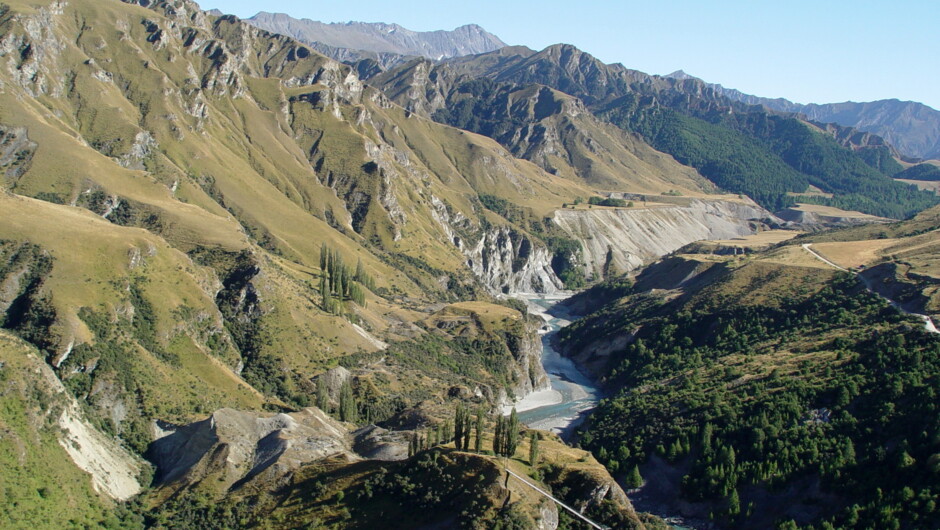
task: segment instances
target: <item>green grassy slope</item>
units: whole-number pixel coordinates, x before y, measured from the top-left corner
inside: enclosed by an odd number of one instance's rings
[[[7,528],[60,528],[71,527],[138,528],[141,520],[125,509],[116,510],[113,501],[94,491],[90,477],[76,467],[66,464],[70,458],[60,443],[63,437],[57,419],[67,405],[67,399],[43,374],[42,361],[33,347],[5,331],[0,331],[0,446],[0,464],[4,468],[0,480],[0,495],[4,499],[0,511],[0,526]]]

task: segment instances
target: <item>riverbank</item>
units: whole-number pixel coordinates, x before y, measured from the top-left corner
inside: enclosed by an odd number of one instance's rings
[[[520,421],[532,428],[551,431],[559,434],[566,439],[573,428],[582,422],[589,411],[596,407],[600,394],[592,379],[583,373],[573,361],[562,356],[551,346],[555,332],[570,324],[575,317],[561,310],[556,306],[574,294],[570,292],[553,295],[516,295],[527,303],[530,312],[542,318],[546,324],[546,332],[542,336],[542,364],[550,380],[551,388],[537,391],[523,396],[514,403],[503,408],[506,415],[516,408]]]

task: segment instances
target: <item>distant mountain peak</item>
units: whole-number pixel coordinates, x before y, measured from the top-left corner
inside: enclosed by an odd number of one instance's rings
[[[695,80],[714,90],[723,97],[750,105],[760,105],[773,111],[803,114],[808,120],[824,123],[835,123],[844,127],[850,127],[880,136],[905,156],[915,159],[940,159],[940,112],[921,103],[893,98],[867,102],[850,101],[820,104],[815,103],[801,104],[782,98],[768,98],[747,94],[735,89],[729,89],[719,84],[709,83],[686,73],[682,69],[664,76],[678,81]]]
[[[297,19],[282,13],[271,13],[262,11],[245,21],[265,30],[290,36],[298,40],[314,46],[317,50],[337,60],[351,63],[364,59],[377,59],[385,67],[402,63],[411,57],[420,56],[438,60],[490,52],[506,46],[504,42],[477,24],[467,24],[451,30],[423,31],[414,31],[394,23],[379,22],[375,23],[354,21],[337,23],[327,23],[306,19]]]
[[[700,80],[700,79],[687,73],[680,69],[676,71],[666,75],[663,77],[670,78],[681,80],[691,79],[696,80]]]

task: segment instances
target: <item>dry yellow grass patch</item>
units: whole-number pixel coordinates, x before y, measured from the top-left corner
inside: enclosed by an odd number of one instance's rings
[[[940,195],[940,181],[926,181],[918,180],[900,179],[896,179],[897,181],[916,186],[918,189],[923,190],[931,191],[939,195]]]
[[[819,260],[799,246],[786,246],[786,247],[776,250],[761,258],[761,261],[791,266],[797,266],[831,270],[833,268]]]
[[[833,262],[843,267],[850,268],[869,265],[882,259],[885,249],[897,243],[897,239],[879,239],[853,242],[827,242],[813,244],[813,249],[821,255]]]
[[[765,248],[778,243],[789,240],[801,234],[802,232],[790,230],[769,230],[742,237],[726,240],[716,240],[703,243],[724,246],[734,246],[742,248],[752,248],[754,249]]]
[[[880,217],[875,216],[856,211],[843,210],[835,207],[811,204],[799,203],[792,209],[799,211],[817,214],[822,216],[837,217],[865,219],[878,220],[885,219]]]
[[[787,192],[786,195],[794,197],[801,196],[812,196],[830,198],[834,197],[832,193],[827,193],[823,191],[819,188],[810,184],[805,191],[801,193],[791,192]]]

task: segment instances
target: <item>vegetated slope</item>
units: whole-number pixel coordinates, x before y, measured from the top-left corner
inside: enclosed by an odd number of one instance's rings
[[[709,84],[725,97],[751,105],[759,105],[778,111],[803,114],[809,119],[820,122],[837,124],[873,133],[883,138],[909,158],[932,159],[940,158],[940,112],[922,103],[892,99],[864,102],[850,102],[819,104],[799,104],[780,98],[766,98],[745,94],[733,89],[726,89],[720,85]],[[678,79],[696,79],[678,72],[668,75]]]
[[[940,208],[934,207],[919,214],[911,221],[881,225],[861,226],[848,229],[803,236],[799,238],[799,242],[812,244],[815,251],[841,266],[858,270],[870,289],[889,298],[908,311],[929,316],[935,320],[940,319]]]
[[[385,347],[374,335],[392,341],[424,332],[410,324],[424,316],[409,309],[462,296],[488,296],[465,264],[463,249],[472,245],[482,262],[492,249],[477,242],[491,230],[515,239],[498,251],[521,267],[491,276],[508,289],[543,281],[539,288],[554,289],[552,269],[529,264],[525,257],[551,260],[544,246],[504,223],[479,205],[480,192],[499,194],[538,211],[586,191],[516,160],[490,140],[405,115],[375,91],[364,89],[348,69],[284,38],[272,36],[228,18],[208,18],[187,2],[159,3],[149,9],[120,2],[77,2],[34,7],[19,2],[3,10],[2,122],[10,153],[3,159],[5,194],[2,203],[4,325],[37,345],[73,393],[87,402],[98,418],[139,452],[149,443],[151,419],[183,421],[226,404],[246,408],[307,404],[313,391],[309,378],[344,356]],[[330,268],[331,305],[317,283],[329,273],[319,260],[325,249],[346,262]],[[350,289],[337,287],[337,274],[360,285],[363,299],[354,302]],[[525,243],[528,255],[513,255]]]
[[[412,306],[485,293],[465,265],[468,252],[497,268],[502,262],[487,255],[495,250],[480,242],[489,232],[513,236],[505,258],[520,267],[492,276],[492,289],[553,289],[558,282],[548,265],[528,264],[526,257],[550,260],[543,245],[498,219],[479,205],[479,193],[497,194],[540,212],[585,190],[513,158],[492,141],[419,119],[409,119],[374,90],[364,88],[348,69],[285,38],[272,36],[230,18],[210,18],[186,3],[156,4],[153,10],[120,3],[75,2],[36,9],[16,8],[4,14],[5,41],[19,51],[4,75],[2,122],[19,148],[6,170],[8,190],[44,200],[5,197],[4,239],[33,241],[51,256],[50,279],[30,294],[48,301],[50,316],[39,333],[51,362],[66,358],[73,348],[128,336],[106,328],[115,321],[153,320],[135,341],[154,356],[162,370],[189,372],[163,367],[196,355],[204,363],[226,365],[263,393],[303,404],[309,374],[358,349],[373,351],[382,345],[372,334],[397,338],[391,326],[418,319],[402,303]],[[320,269],[324,249],[371,278],[360,303],[349,301],[349,289],[329,283],[340,304],[328,304],[318,286],[320,276],[346,268]],[[95,241],[99,234],[113,234],[113,248],[103,251]],[[86,278],[111,288],[82,288]],[[24,327],[29,315],[17,313],[15,326]],[[527,244],[527,256],[512,255]],[[95,330],[92,313],[103,320]]]
[[[611,394],[592,416],[580,439],[607,467],[625,472],[624,481],[635,481],[634,466],[648,482],[643,492],[672,510],[692,517],[711,518],[723,527],[748,528],[795,522],[799,526],[831,524],[837,527],[893,527],[931,528],[939,524],[935,508],[940,458],[940,419],[935,398],[940,372],[940,337],[925,330],[922,321],[897,312],[855,277],[827,266],[802,249],[799,240],[747,257],[723,257],[706,254],[679,255],[645,269],[632,287],[608,288],[591,297],[605,303],[600,310],[564,330],[561,345],[591,361]],[[913,244],[926,220],[922,219],[886,228]],[[836,232],[850,235],[866,228]],[[936,245],[929,252],[936,258]]]
[[[129,477],[117,477],[123,470],[119,464],[96,475],[94,486],[82,468],[66,464],[72,451],[88,456],[103,448],[94,446],[95,436],[105,437],[97,429],[86,422],[77,406],[32,346],[4,330],[0,334],[0,462],[3,467],[3,479],[0,485],[5,501],[0,508],[0,519],[6,527],[66,527],[72,525],[108,528],[134,528],[140,525],[139,517],[96,490],[103,487],[98,479],[119,481],[125,478],[134,488],[120,497],[126,498],[140,490],[133,472],[141,469],[128,453],[122,456],[131,461]],[[113,455],[117,463],[122,458],[117,447]],[[81,428],[82,437],[78,438],[74,432]],[[99,463],[86,458],[83,463]]]
[[[940,181],[940,167],[933,164],[925,163],[921,163],[910,167],[894,175],[895,178],[900,179],[934,181]]]
[[[274,489],[258,478],[237,487],[223,502],[212,502],[214,488],[227,480],[224,466],[204,468],[189,478],[185,496],[174,496],[158,510],[148,515],[148,523],[154,528],[204,528],[208,526],[262,526],[267,520],[288,527],[316,524],[346,528],[411,528],[435,525],[475,528],[548,528],[576,524],[573,517],[514,477],[507,482],[503,464],[544,490],[550,490],[596,520],[617,528],[665,528],[653,519],[639,516],[631,509],[625,495],[602,466],[586,451],[569,448],[553,435],[534,432],[541,457],[534,463],[523,457],[508,459],[496,458],[488,451],[461,450],[449,442],[426,447],[406,461],[350,460],[340,454],[298,468]],[[519,445],[519,454],[529,454],[529,435]],[[488,436],[483,442],[488,450],[491,442]]]
[[[228,17],[211,17],[187,1],[129,2],[79,0],[38,5],[18,0],[0,7],[0,163],[4,192],[0,197],[0,315],[3,327],[36,346],[41,358],[104,436],[140,454],[170,423],[185,424],[226,406],[246,411],[298,409],[315,402],[319,380],[346,381],[349,396],[332,389],[318,405],[349,421],[385,421],[424,402],[474,398],[482,406],[494,406],[543,383],[534,325],[515,309],[495,304],[446,305],[461,300],[490,300],[497,291],[550,291],[563,287],[552,266],[553,253],[542,239],[484,206],[481,197],[501,197],[527,218],[542,220],[564,202],[593,193],[583,182],[554,175],[513,156],[493,140],[415,116],[360,82],[351,69],[285,37],[273,35]],[[87,512],[76,504],[62,505],[63,516],[90,522],[109,502],[90,499]],[[21,457],[11,474],[52,476]],[[8,497],[31,495],[32,481],[9,483]],[[30,408],[36,395],[25,394],[23,407]],[[49,442],[65,435],[44,433]]]
[[[261,12],[244,21],[259,28],[293,37],[303,43],[314,46],[326,55],[337,60],[354,62],[366,58],[374,59],[384,68],[392,67],[415,55],[437,60],[489,52],[506,46],[498,37],[473,24],[465,25],[450,31],[434,31],[420,32],[412,31],[395,24],[355,22],[339,23],[324,23],[307,19],[296,19],[282,13]]]
[[[371,79],[369,83],[380,88],[394,101],[407,109],[449,125],[492,137],[516,156],[531,161],[552,174],[584,182],[599,189],[640,193],[660,193],[670,191],[693,195],[715,190],[711,184],[690,168],[676,163],[670,157],[652,149],[641,139],[594,117],[581,100],[545,86],[532,84],[521,86],[458,73],[447,64],[436,65],[429,61],[419,59]]]
[[[651,76],[616,65],[606,65],[570,45],[555,45],[538,52],[523,48],[504,48],[496,52],[446,61],[447,65],[460,74],[523,86],[534,84],[545,85],[581,99],[594,114],[626,130],[637,132],[655,148],[673,155],[678,161],[692,166],[718,185],[730,191],[749,194],[765,206],[774,209],[791,203],[785,192],[803,192],[810,183],[838,196],[826,203],[884,216],[907,217],[937,202],[936,198],[903,184],[894,182],[867,162],[877,162],[880,156],[861,156],[841,146],[838,137],[846,132],[820,130],[806,125],[794,117],[772,113],[760,107],[745,105],[722,96],[715,88],[693,79],[683,80]],[[872,149],[884,150],[883,142],[873,142]]]

